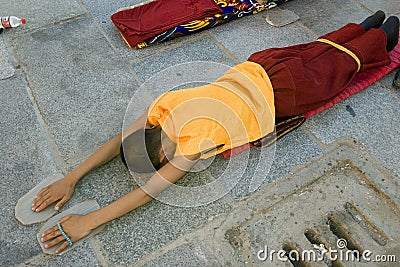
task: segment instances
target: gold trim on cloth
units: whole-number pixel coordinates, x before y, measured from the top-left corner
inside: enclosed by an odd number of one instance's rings
[[[358,73],[361,67],[361,63],[359,59],[353,52],[346,48],[329,40],[325,39],[318,39],[317,41],[331,45],[340,50],[346,53],[352,57],[356,62],[358,66],[357,71]]]

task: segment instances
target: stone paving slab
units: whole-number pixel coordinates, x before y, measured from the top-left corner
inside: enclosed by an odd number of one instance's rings
[[[0,196],[2,203],[0,210],[0,227],[1,235],[0,239],[1,243],[0,252],[0,265],[5,266],[19,263],[31,257],[40,253],[40,248],[34,239],[35,233],[37,226],[22,226],[14,217],[14,208],[18,200],[36,184],[50,174],[56,172],[56,167],[51,154],[50,149],[41,128],[41,125],[37,122],[35,110],[33,108],[31,100],[28,96],[28,89],[22,74],[18,69],[14,76],[6,80],[0,80],[0,94],[2,100],[0,104],[2,141],[0,145],[0,151],[2,151],[2,159],[0,163]]]
[[[39,108],[59,149],[62,156],[66,159],[73,157],[87,150],[100,145],[121,131],[124,113],[131,96],[136,88],[136,83],[127,66],[115,52],[104,37],[90,19],[80,19],[22,36],[17,37],[10,42],[14,47],[18,58],[26,71]]]
[[[320,0],[297,1],[295,0],[285,3],[284,7],[296,13],[300,18],[300,22],[318,35],[317,37],[338,29],[339,28],[350,22],[359,23],[364,20],[367,16],[372,15],[367,10],[363,9],[354,1],[340,0],[336,1]],[[380,3],[383,7],[386,1],[380,1]]]
[[[393,71],[386,76],[379,80],[379,84],[380,84],[388,89],[390,93],[394,94],[392,95],[397,95],[399,98],[400,100],[400,89],[395,88],[392,84],[393,84],[393,80],[396,73],[397,73],[398,69],[397,69]]]
[[[151,75],[146,75],[142,76],[144,72],[148,68],[142,69],[138,69],[136,66],[140,79],[147,78],[141,85],[139,89],[132,98],[127,111],[126,121],[124,121],[124,126],[131,122],[128,118],[135,117],[143,112],[157,97],[166,92],[175,90],[200,86],[214,82],[228,70],[230,69],[230,65],[214,61],[191,61],[183,62],[173,59],[174,56],[169,55],[165,58],[170,58],[171,63],[162,68],[156,68],[156,72],[150,71]],[[147,62],[154,64],[151,60]],[[192,45],[197,47],[197,43]]]
[[[131,0],[108,1],[102,2],[91,0],[83,0],[83,1],[92,14],[96,21],[97,21],[113,44],[120,52],[122,56],[128,59],[135,59],[157,54],[161,51],[167,50],[174,46],[178,46],[186,42],[190,42],[194,40],[202,39],[203,33],[199,33],[181,38],[178,38],[164,43],[141,49],[130,48],[123,39],[111,20],[110,16],[118,10],[118,9],[135,5],[146,1],[143,0]]]
[[[287,175],[295,167],[309,162],[312,158],[317,157],[323,154],[322,150],[317,143],[310,138],[300,127],[299,129],[289,134],[281,139],[277,143],[277,149],[275,157],[274,163],[271,167],[270,173],[267,175],[268,182],[272,182],[283,176]]]
[[[102,266],[98,261],[95,253],[90,243],[86,242],[81,245],[75,249],[62,256],[49,255],[41,254],[26,261],[16,266],[17,267],[39,266],[43,267],[62,266],[93,266]]]
[[[15,71],[15,69],[11,61],[11,59],[9,55],[9,52],[4,41],[4,39],[2,35],[0,38],[0,80],[6,79],[11,77],[14,75]]]
[[[382,161],[390,168],[398,174],[400,174],[400,169],[398,163],[400,159],[400,149],[399,138],[400,130],[398,126],[400,121],[398,114],[400,107],[399,99],[385,90],[378,84],[374,84],[368,88],[345,100],[335,106],[312,117],[305,124],[313,133],[325,143],[328,144],[345,136],[352,136],[361,142],[377,156]]]
[[[258,148],[251,148],[248,156],[244,152],[231,158],[235,165],[241,162],[247,162],[244,169],[236,167],[229,171],[229,175],[234,177],[241,176],[239,183],[233,189],[229,194],[236,200],[240,200],[251,194],[256,189],[264,184],[273,182],[280,178],[285,176],[291,172],[295,166],[301,165],[307,163],[313,158],[323,154],[321,148],[307,135],[300,128],[279,140],[265,151]],[[218,156],[215,161],[208,169],[216,180],[228,167],[229,159],[225,160]],[[251,191],[251,187],[254,181],[259,185]],[[234,157],[239,157],[238,162]]]
[[[102,166],[84,177],[76,186],[75,200],[79,202],[89,199],[95,199],[99,204],[102,207],[114,201],[123,195],[128,193],[136,187],[134,179],[130,175],[128,171],[124,169],[122,162],[118,157],[109,163]]]
[[[370,0],[358,0],[357,2],[369,9],[373,11],[382,10],[388,15],[398,14],[400,10],[399,0],[395,0],[378,1]]]
[[[235,155],[227,159],[217,156],[209,166],[208,169],[214,179],[221,181],[225,188],[233,188],[229,191],[229,195],[235,200],[239,200],[245,197],[251,193],[251,189],[255,190],[265,181],[265,177],[273,161],[267,158],[265,164],[258,166],[258,159],[271,155],[271,159],[274,153],[275,147],[273,147],[268,150],[262,151],[265,153],[261,153],[259,149],[251,149]],[[261,167],[257,171],[253,169],[258,167]],[[250,187],[254,184],[256,188]]]
[[[154,200],[142,207],[126,215],[107,224],[107,229],[98,236],[111,263],[124,265],[133,264],[139,259],[181,236],[195,228],[202,225],[214,216],[222,214],[230,209],[230,205],[223,199],[208,205],[194,208],[183,208],[171,206]],[[91,173],[78,183],[73,201],[75,202],[87,199],[95,199],[102,207],[108,204],[137,187],[135,179],[142,179],[138,173],[134,179],[125,168],[118,158],[105,165]],[[212,177],[204,173],[204,172],[191,173],[180,180],[177,185],[190,187],[205,184],[211,181]],[[144,179],[150,175],[143,175]]]
[[[0,16],[7,16],[12,15],[26,18],[27,23],[16,29],[10,30],[5,32],[6,35],[11,35],[20,34],[27,31],[56,23],[60,21],[64,20],[85,14],[84,10],[76,0],[55,0],[51,1],[41,0],[9,1],[0,0],[1,12]]]
[[[242,18],[212,29],[210,31],[217,39],[237,57],[239,61],[245,61],[252,53],[274,47],[282,47],[315,40],[315,36],[304,28],[298,22],[279,28],[270,25],[265,21],[266,11],[263,11],[258,14]],[[301,17],[294,8],[292,11],[300,16],[300,22],[302,22],[302,15]],[[281,7],[286,9],[286,3]]]
[[[141,258],[196,228],[208,222],[214,216],[220,215],[229,210],[229,205],[222,200],[213,203],[206,206],[194,208],[182,208],[170,206],[154,200],[152,202],[128,214],[109,223],[107,229],[104,233],[99,234],[98,238],[103,244],[104,249],[113,265],[117,264],[124,265],[132,264]]]
[[[218,266],[220,265],[217,259],[205,248],[201,244],[190,242],[179,247],[173,250],[169,251],[163,255],[141,266],[144,267],[157,267],[161,266],[176,267],[182,267],[180,266],[191,267],[201,266],[205,267]]]
[[[132,63],[132,67],[135,72],[142,81],[145,81],[154,75],[167,68],[179,64],[200,61],[207,61],[212,63],[223,64],[229,66],[233,66],[234,64],[233,60],[228,57],[210,38],[206,38],[201,40],[174,48],[157,55]]]

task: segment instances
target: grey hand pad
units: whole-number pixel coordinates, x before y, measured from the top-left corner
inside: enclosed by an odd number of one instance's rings
[[[22,223],[23,225],[27,225],[35,223],[43,222],[45,221],[57,212],[54,208],[57,202],[56,202],[49,206],[45,209],[39,212],[32,211],[32,204],[37,193],[43,188],[65,177],[61,174],[55,174],[49,176],[46,178],[18,200],[15,209],[15,215],[16,219]]]
[[[100,208],[99,204],[94,200],[87,200],[77,204],[61,213],[56,215],[47,221],[41,228],[37,234],[37,239],[44,253],[48,254],[52,254],[61,255],[70,250],[74,248],[85,240],[97,234],[105,228],[105,225],[100,226],[92,231],[90,234],[74,243],[72,247],[67,247],[65,250],[58,254],[54,253],[61,244],[57,244],[57,245],[50,248],[46,248],[44,247],[49,241],[42,243],[40,240],[43,233],[50,228],[54,226],[58,223],[60,219],[70,214],[77,214],[84,215],[96,210]]]
[[[298,20],[299,20],[299,16],[297,15],[293,12],[289,10],[283,9],[277,7],[267,11],[266,20],[270,25],[277,27],[282,27],[286,25],[290,24]]]

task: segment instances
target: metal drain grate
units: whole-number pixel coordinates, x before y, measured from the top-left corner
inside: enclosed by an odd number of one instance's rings
[[[256,216],[240,225],[233,227],[227,231],[225,236],[233,247],[243,263],[249,266],[400,266],[400,208],[385,194],[359,169],[348,160],[344,160],[331,170],[264,211],[262,216]],[[325,253],[324,249],[332,252]]]

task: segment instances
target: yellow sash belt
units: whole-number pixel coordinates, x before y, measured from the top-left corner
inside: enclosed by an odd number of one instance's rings
[[[318,39],[317,41],[321,42],[326,43],[333,46],[338,49],[346,53],[352,57],[356,62],[358,66],[357,71],[358,73],[361,67],[361,63],[358,57],[351,51],[344,47],[329,40],[325,39]]]

